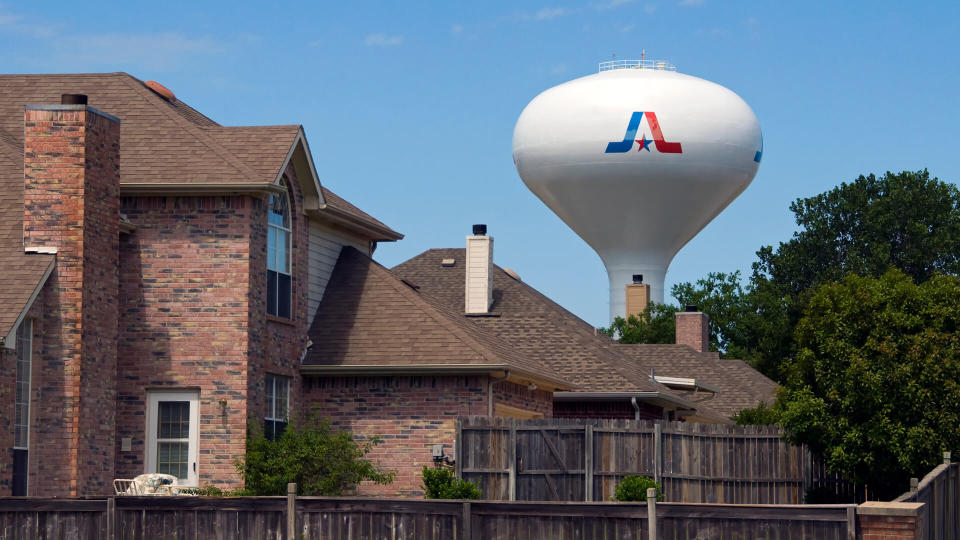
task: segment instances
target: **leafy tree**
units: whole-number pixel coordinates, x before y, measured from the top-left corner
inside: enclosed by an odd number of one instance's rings
[[[868,484],[883,497],[892,497],[905,490],[909,476],[921,476],[939,462],[942,451],[960,448],[960,296],[960,278],[938,275],[917,286],[906,273],[893,269],[878,278],[850,275],[838,283],[827,283],[813,290],[796,330],[797,354],[784,365],[788,383],[777,398],[782,425],[791,431],[794,442],[804,443],[823,456],[829,469],[855,482]]]
[[[794,354],[793,333],[815,286],[838,280],[849,274],[878,277],[891,267],[898,268],[917,282],[927,281],[936,273],[960,274],[960,193],[955,186],[930,177],[928,170],[913,172],[887,173],[883,176],[863,176],[813,197],[796,200],[790,207],[800,228],[788,242],[780,243],[776,250],[767,245],[757,252],[758,261],[754,263],[749,290],[753,329],[743,334],[733,333],[732,346],[748,352],[756,367],[768,375],[781,380],[780,362]]]
[[[670,305],[651,303],[644,311],[640,317],[631,315],[625,319],[617,316],[610,327],[597,329],[601,332],[626,344],[644,343],[649,344],[669,344],[675,342],[675,314],[679,308]]]
[[[279,438],[273,441],[267,439],[258,423],[252,421],[248,428],[247,451],[244,459],[237,461],[236,466],[245,481],[245,490],[251,494],[260,496],[285,495],[288,483],[297,482],[299,494],[310,496],[337,496],[353,488],[363,481],[372,481],[378,484],[388,484],[394,480],[395,472],[381,470],[365,457],[379,441],[378,437],[365,442],[357,442],[350,432],[333,430],[327,421],[313,422],[306,423],[290,423]]]
[[[469,481],[457,478],[451,469],[446,467],[430,467],[424,466],[422,470],[423,486],[426,499],[479,499],[483,496],[478,486]]]
[[[613,500],[619,502],[642,502],[647,501],[647,488],[655,488],[657,494],[656,498],[658,502],[664,500],[663,489],[661,484],[657,483],[651,478],[645,476],[627,475],[616,485]]]

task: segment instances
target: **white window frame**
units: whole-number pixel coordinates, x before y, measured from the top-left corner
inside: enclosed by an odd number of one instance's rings
[[[25,319],[21,321],[17,334],[17,355],[16,362],[18,368],[22,357],[26,357],[26,384],[27,390],[25,395],[26,419],[26,424],[17,424],[16,406],[20,404],[16,402],[16,385],[15,389],[14,440],[14,449],[29,451],[30,439],[32,379],[32,337],[33,327],[31,319]],[[22,446],[17,445],[17,429],[22,427],[26,432],[26,445]],[[22,381],[17,379],[14,384],[19,385]]]
[[[281,184],[284,188],[284,192],[272,194],[271,196],[282,196],[285,200],[286,215],[285,220],[289,226],[282,226],[271,223],[269,217],[271,210],[269,206],[270,197],[268,197],[267,240],[267,268],[268,276],[271,271],[287,276],[290,282],[290,296],[288,304],[291,312],[287,315],[279,315],[279,308],[280,303],[279,294],[279,277],[275,285],[276,290],[272,291],[276,298],[277,313],[269,315],[289,319],[293,319],[293,292],[292,269],[292,212],[291,199],[289,191],[289,184],[285,174],[282,178]],[[287,270],[286,272],[270,269],[275,262],[270,260],[270,233],[272,229],[277,231],[277,235],[282,234],[286,240],[285,253],[286,260],[284,265]],[[268,297],[272,292],[268,291]]]
[[[265,422],[282,422],[289,425],[290,407],[290,391],[292,378],[287,376],[271,373],[267,373],[265,379],[265,391],[264,396],[268,395],[266,385],[272,385],[271,391],[272,398],[267,404],[267,410],[264,418]],[[281,418],[277,416],[277,384],[281,381],[286,383],[286,417]]]
[[[193,486],[198,486],[199,467],[198,462],[199,448],[199,392],[193,391],[152,391],[148,393],[147,408],[145,473],[156,473],[157,461],[157,438],[159,403],[169,401],[186,401],[190,402],[189,411],[188,472],[188,479],[178,479],[178,485]]]

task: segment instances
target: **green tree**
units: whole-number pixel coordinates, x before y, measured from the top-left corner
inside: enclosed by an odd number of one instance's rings
[[[251,422],[248,429],[247,449],[244,459],[238,460],[236,465],[245,482],[245,490],[253,495],[263,496],[286,495],[287,483],[296,482],[299,494],[310,496],[339,496],[364,481],[372,481],[379,484],[387,484],[393,481],[395,473],[381,470],[365,457],[380,440],[376,438],[360,443],[349,432],[333,430],[327,421],[312,421],[301,423],[291,423],[274,442],[266,438],[259,423]]]
[[[753,266],[749,295],[758,326],[743,336],[745,342],[733,341],[741,349],[755,351],[754,364],[765,373],[781,380],[780,362],[794,354],[793,333],[815,286],[838,280],[849,274],[878,277],[892,267],[900,269],[918,283],[930,279],[935,273],[960,274],[960,193],[955,186],[930,177],[928,170],[863,176],[816,196],[797,200],[790,206],[799,229],[788,242],[780,243],[776,249],[766,245],[757,252],[758,260]]]
[[[813,290],[796,330],[797,352],[785,365],[787,383],[777,400],[781,423],[790,431],[795,442],[804,443],[823,456],[829,469],[859,483],[868,484],[883,497],[892,497],[905,490],[909,476],[921,476],[939,462],[942,451],[960,448],[960,296],[960,278],[937,275],[918,285],[906,274],[894,268],[878,278],[850,275],[838,283],[827,283]]]
[[[675,314],[679,308],[670,305],[651,303],[644,311],[640,317],[631,315],[625,319],[617,316],[610,327],[597,329],[601,332],[625,344],[669,344],[675,342]]]

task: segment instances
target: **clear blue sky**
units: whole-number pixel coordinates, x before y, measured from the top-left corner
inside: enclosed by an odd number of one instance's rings
[[[593,2],[312,2],[298,3],[176,2],[24,2],[0,4],[0,71],[12,73],[126,71],[142,79],[157,79],[190,104],[224,125],[303,123],[321,179],[328,187],[407,235],[400,243],[380,245],[375,258],[389,267],[432,247],[461,247],[472,223],[486,223],[496,240],[496,263],[515,269],[526,281],[594,325],[607,324],[607,277],[598,257],[522,185],[511,161],[513,125],[524,106],[538,93],[554,85],[595,72],[599,61],[637,57],[644,48],[650,57],[672,61],[682,72],[717,82],[736,92],[753,107],[765,134],[763,163],[753,184],[675,257],[666,284],[698,279],[710,271],[748,270],[758,247],[788,239],[796,227],[787,206],[794,198],[816,194],[862,173],[928,168],[936,177],[953,182],[960,180],[960,58],[960,2],[790,2],[698,0],[597,0]]]

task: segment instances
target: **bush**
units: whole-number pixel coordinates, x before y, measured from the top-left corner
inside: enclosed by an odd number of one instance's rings
[[[424,465],[422,472],[423,482],[423,488],[425,492],[425,498],[430,499],[479,499],[483,496],[478,486],[468,481],[454,477],[453,471],[448,468],[432,468]]]
[[[337,496],[367,480],[380,484],[389,484],[395,478],[395,472],[382,470],[364,457],[379,441],[378,437],[365,442],[357,442],[349,432],[332,430],[327,421],[304,424],[290,424],[276,441],[267,440],[258,422],[251,422],[248,431],[246,458],[236,461],[237,470],[244,479],[247,492],[252,495],[265,496],[286,496],[287,483],[296,482],[299,494],[307,496]]]
[[[628,475],[616,486],[613,500],[619,502],[640,502],[647,501],[647,488],[655,488],[657,495],[656,499],[663,502],[663,498],[662,486],[649,477],[642,476]]]
[[[733,418],[737,425],[745,426],[748,425],[775,425],[780,423],[780,413],[773,407],[768,406],[762,401],[757,407],[750,409],[743,409],[736,414]]]
[[[180,494],[199,496],[222,497],[229,497],[250,496],[254,494],[244,489],[236,489],[226,491],[213,485],[208,485],[201,487],[178,487],[176,491]]]

